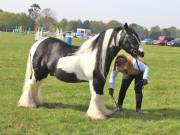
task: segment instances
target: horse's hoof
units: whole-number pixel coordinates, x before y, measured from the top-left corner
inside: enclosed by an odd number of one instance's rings
[[[109,116],[113,114],[114,112],[108,109],[107,109],[105,113],[103,113],[107,116]]]
[[[94,115],[87,114],[87,117],[91,119],[92,120],[101,120],[106,119],[106,116],[102,114],[98,114]]]
[[[41,101],[37,102],[36,103],[37,106],[42,106],[43,104],[43,102]]]
[[[19,107],[32,108],[36,108],[38,107],[34,104],[26,104],[18,103],[17,107],[18,106]]]

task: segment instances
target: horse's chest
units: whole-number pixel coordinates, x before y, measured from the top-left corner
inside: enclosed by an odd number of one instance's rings
[[[85,54],[81,54],[70,56],[64,57],[59,59],[57,65],[56,73],[56,77],[58,76],[59,79],[65,81],[69,82],[70,79],[72,83],[73,82],[76,82],[84,80],[89,80],[93,78],[93,72],[95,65],[95,58],[96,56],[91,53],[83,53]]]

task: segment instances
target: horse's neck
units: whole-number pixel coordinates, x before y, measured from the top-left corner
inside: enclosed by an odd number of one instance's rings
[[[117,34],[120,31],[116,30],[116,31],[113,29],[109,29],[109,30],[102,32],[98,34],[92,38],[83,43],[82,45],[76,53],[77,54],[85,53],[90,52],[94,52],[94,50],[97,50],[96,60],[96,64],[95,69],[100,73],[101,73],[104,78],[106,77],[109,71],[110,66],[112,61],[120,49],[114,45],[112,44],[116,44]]]
[[[112,49],[108,51],[106,58],[105,69],[104,73],[105,77],[108,75],[110,68],[111,64],[113,60],[116,56],[120,50],[120,48],[110,48]]]
[[[107,78],[106,77],[109,71],[111,63],[114,58],[120,49],[116,46],[117,34],[120,31],[115,31],[114,29],[110,29],[106,31],[102,33],[101,32],[97,39],[95,43],[96,46],[95,46],[97,50],[97,55],[96,70],[98,70],[101,74],[103,78]]]

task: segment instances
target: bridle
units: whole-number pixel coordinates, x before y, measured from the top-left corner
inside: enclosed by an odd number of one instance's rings
[[[133,33],[131,35],[136,41],[138,45],[137,47],[135,46],[129,38],[130,37],[130,33],[129,35],[125,30],[122,30],[121,37],[119,41],[119,44],[121,44],[121,49],[125,49],[123,47],[124,44],[125,46],[127,41],[129,45],[129,46],[128,50],[129,48],[128,52],[134,57],[137,57],[138,53],[138,48],[141,44],[137,36]],[[125,50],[127,51],[126,48]]]

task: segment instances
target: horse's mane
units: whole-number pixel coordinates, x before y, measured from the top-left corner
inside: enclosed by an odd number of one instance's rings
[[[108,30],[110,29],[108,29],[106,30],[101,32],[97,34],[83,43],[80,47],[78,51],[75,53],[81,53],[86,52],[92,50],[94,50],[96,48],[100,48],[102,47],[103,39],[104,41],[105,32]],[[113,28],[113,32],[112,34],[109,42],[111,42],[113,38],[116,38],[117,33],[122,29],[121,25],[120,27]]]
[[[91,38],[87,40],[80,46],[78,52],[77,50],[76,54],[86,52],[90,50],[91,50],[92,46],[92,45],[94,42],[95,41],[96,41],[99,36],[99,34],[96,35]]]

